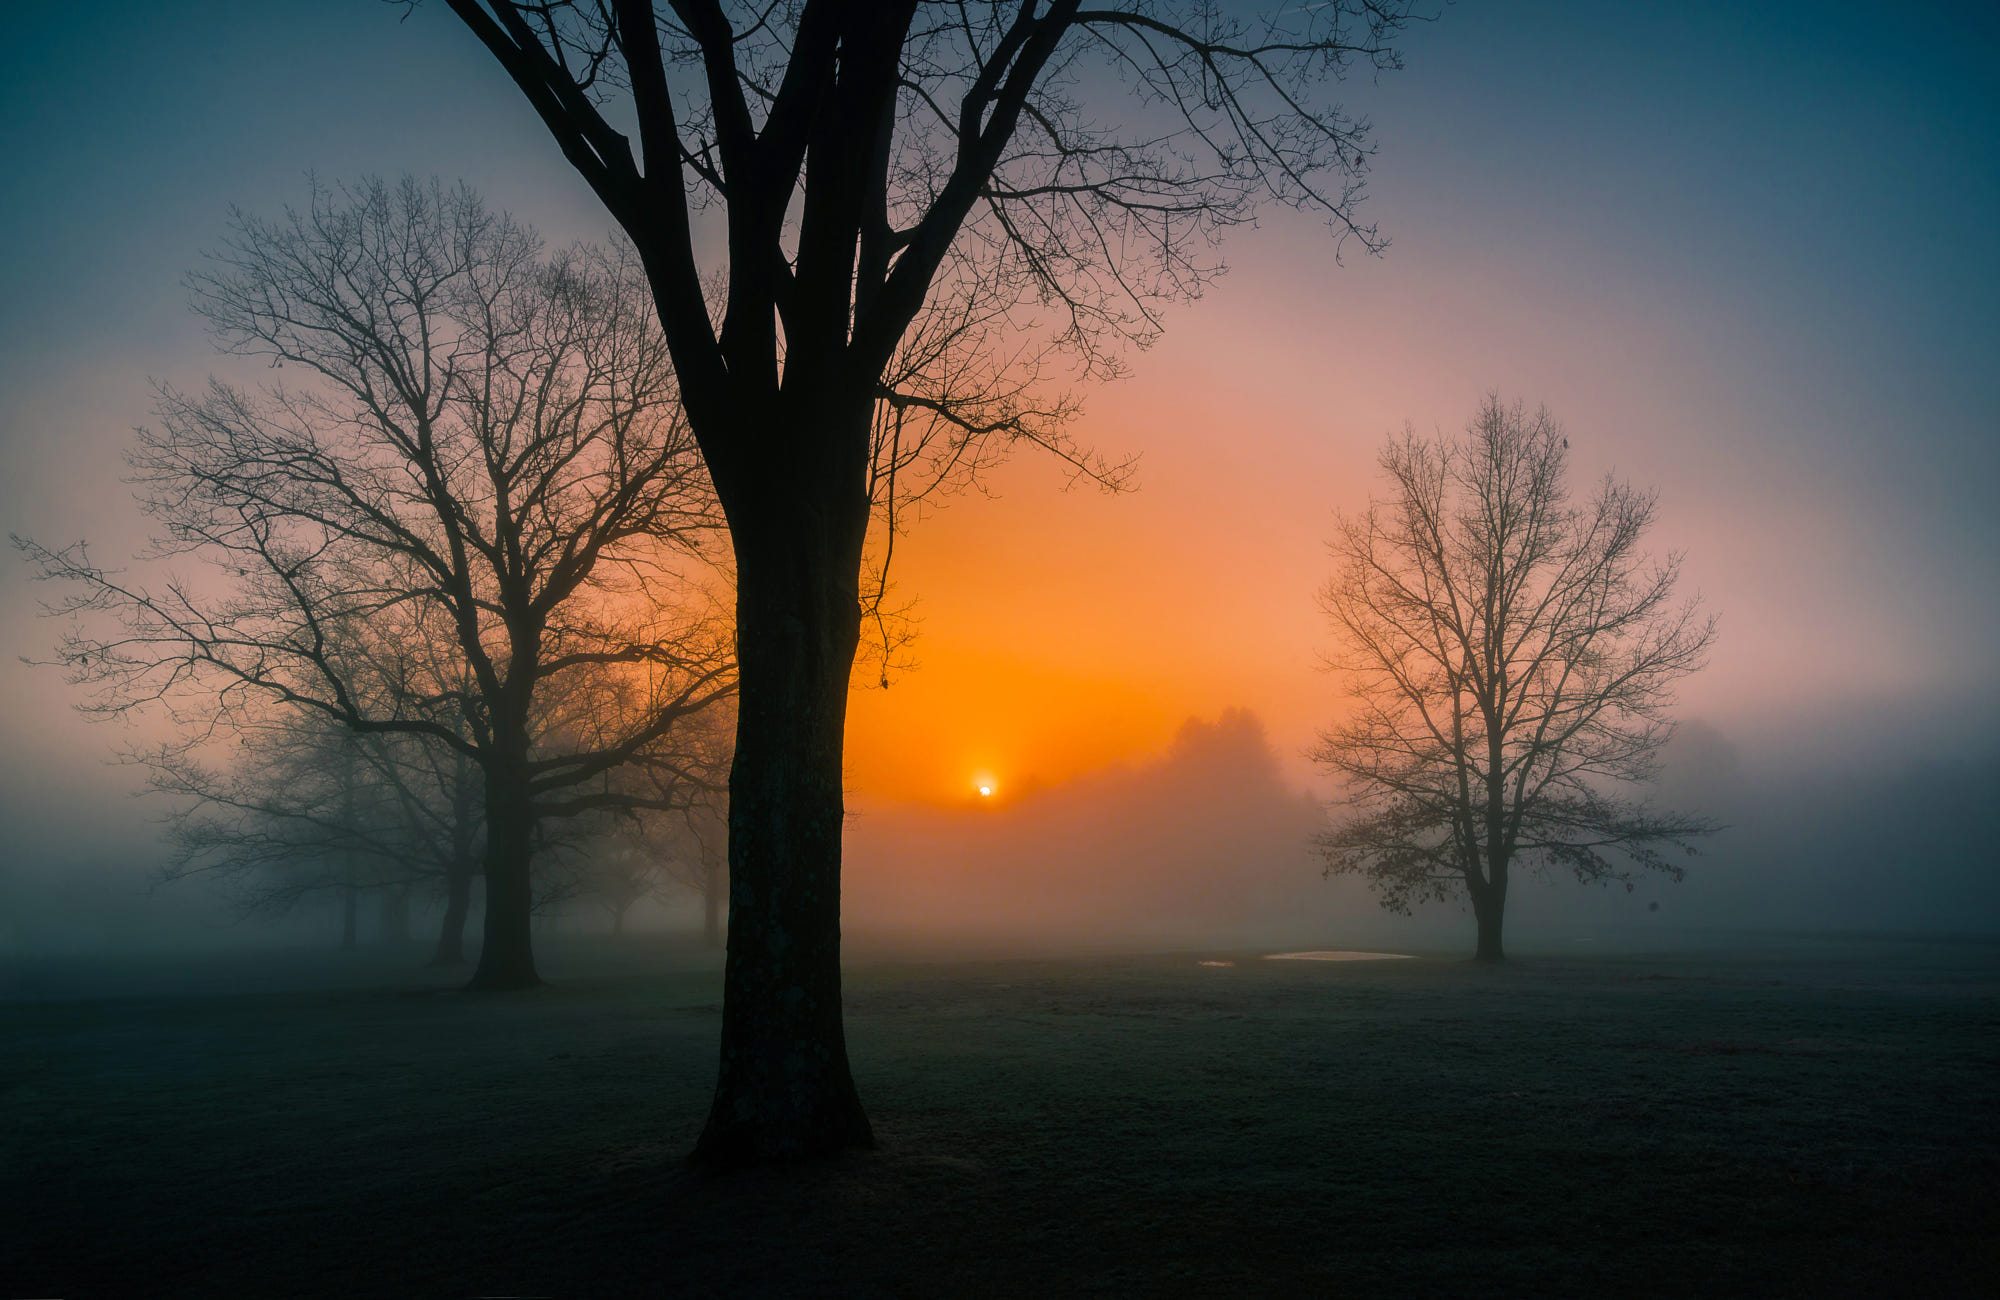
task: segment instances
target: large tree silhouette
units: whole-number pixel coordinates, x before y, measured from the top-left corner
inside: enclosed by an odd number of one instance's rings
[[[164,702],[183,722],[214,729],[277,707],[307,711],[356,733],[413,736],[468,757],[482,777],[486,927],[474,987],[515,988],[538,982],[531,945],[532,855],[542,821],[634,805],[632,792],[603,788],[603,774],[652,752],[681,723],[734,693],[733,660],[706,593],[704,548],[719,526],[639,272],[628,253],[575,248],[544,256],[533,233],[490,211],[469,191],[408,182],[313,193],[309,208],[270,222],[239,215],[229,242],[190,283],[196,309],[226,347],[299,377],[252,390],[214,380],[199,394],[162,387],[158,421],[130,456],[144,506],[162,524],[161,550],[207,561],[208,575],[149,585],[95,565],[81,545],[58,550],[20,542],[48,575],[80,590],[64,609],[116,619],[76,624],[58,649],[74,680],[98,687],[97,708],[117,712]],[[620,700],[585,726],[551,726],[548,706],[568,696]]]
[[[1716,626],[1692,600],[1674,599],[1679,556],[1653,562],[1639,546],[1654,513],[1654,496],[1608,479],[1586,503],[1573,503],[1566,482],[1568,439],[1547,412],[1505,406],[1492,396],[1459,439],[1423,439],[1410,430],[1390,440],[1380,459],[1392,491],[1357,517],[1343,518],[1331,549],[1340,566],[1321,599],[1340,639],[1328,663],[1345,674],[1354,702],[1349,719],[1324,734],[1316,756],[1345,783],[1351,815],[1319,839],[1330,874],[1361,874],[1393,911],[1464,892],[1476,913],[1478,959],[1499,962],[1509,875],[1518,861],[1564,869],[1583,881],[1628,881],[1633,867],[1682,876],[1664,850],[1693,851],[1692,840],[1717,828],[1697,816],[1657,810],[1618,792],[1656,776],[1658,753],[1671,736],[1672,686],[1703,663]]]
[[[523,92],[564,153],[634,242],[644,263],[691,423],[729,523],[736,561],[741,701],[730,797],[731,914],[718,1091],[696,1154],[714,1160],[793,1158],[873,1141],[849,1073],[840,1012],[839,881],[845,701],[862,628],[864,548],[884,485],[885,445],[912,412],[943,420],[942,469],[975,465],[990,436],[1039,438],[1060,450],[1061,400],[1036,401],[1038,370],[1057,355],[1083,378],[1114,368],[1121,343],[1153,337],[1162,303],[1193,296],[1216,271],[1212,241],[1268,200],[1322,211],[1338,236],[1379,243],[1354,214],[1367,150],[1365,124],[1320,100],[1319,87],[1349,69],[1394,66],[1389,40],[1406,19],[1404,0],[1347,0],[1281,7],[1254,23],[1203,0],[1083,7],[1074,0],[963,4],[805,0],[789,3],[449,0],[450,6]],[[719,205],[722,247],[705,263],[695,212]],[[1086,105],[1116,95],[1128,126],[1105,125]]]

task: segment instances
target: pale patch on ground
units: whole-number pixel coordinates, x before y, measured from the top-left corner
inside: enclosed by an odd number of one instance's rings
[[[1265,960],[1290,960],[1334,962],[1413,959],[1409,954],[1386,953],[1344,950],[1317,950],[1267,954]]]

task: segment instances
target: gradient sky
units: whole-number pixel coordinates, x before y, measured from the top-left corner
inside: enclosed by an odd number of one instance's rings
[[[1382,259],[1334,251],[1316,223],[1278,213],[1225,245],[1233,270],[1203,301],[1179,309],[1126,381],[1090,393],[1083,437],[1110,454],[1143,453],[1137,493],[1066,492],[1053,466],[1026,456],[898,543],[899,592],[921,600],[920,669],[853,701],[849,776],[859,800],[964,800],[980,770],[1008,792],[1159,753],[1185,717],[1244,705],[1262,717],[1293,779],[1311,779],[1301,751],[1338,708],[1335,685],[1314,669],[1327,635],[1314,606],[1334,510],[1364,503],[1385,432],[1462,426],[1487,389],[1549,406],[1568,426],[1580,477],[1612,471],[1662,491],[1657,546],[1686,550],[1686,578],[1724,618],[1713,666],[1683,691],[1684,710],[1729,734],[1751,765],[1856,765],[1877,756],[1990,749],[2000,709],[2000,509],[2000,245],[2000,16],[1990,7],[1462,2],[1406,38],[1407,68],[1346,96],[1374,119],[1379,150],[1366,213],[1394,242]],[[199,381],[210,347],[185,310],[179,278],[219,236],[229,204],[264,213],[301,198],[308,169],[328,179],[407,171],[464,179],[556,239],[601,236],[610,223],[493,64],[435,3],[407,18],[377,0],[38,7],[12,18],[0,84],[0,525],[54,543],[87,536],[107,559],[143,539],[117,456],[148,411],[147,380]],[[76,719],[56,673],[12,662],[46,652],[57,629],[33,617],[36,590],[14,559],[0,568],[7,748],[3,815],[17,852],[44,851],[94,790],[123,787],[99,765],[119,736]],[[75,853],[140,816],[124,805],[95,811]]]

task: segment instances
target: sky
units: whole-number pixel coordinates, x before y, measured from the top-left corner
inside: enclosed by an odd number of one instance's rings
[[[1685,580],[1723,620],[1710,667],[1683,687],[1681,713],[1724,736],[1752,776],[1798,781],[1991,754],[2000,713],[2000,516],[1989,497],[2000,476],[2000,81],[2000,15],[1989,7],[1458,2],[1405,37],[1406,68],[1343,92],[1375,125],[1367,216],[1392,242],[1381,258],[1336,248],[1317,222],[1275,211],[1224,244],[1231,274],[1168,316],[1166,336],[1119,382],[1089,391],[1080,437],[1111,456],[1140,455],[1137,491],[1066,490],[1055,465],[1024,455],[897,543],[898,595],[918,600],[917,668],[851,702],[848,779],[858,811],[963,805],[986,778],[1002,800],[1171,760],[1185,722],[1243,708],[1258,720],[1285,781],[1323,791],[1304,751],[1340,708],[1337,684],[1316,667],[1330,635],[1315,605],[1335,513],[1365,504],[1386,433],[1459,429],[1488,392],[1547,406],[1567,427],[1579,479],[1612,473],[1660,491],[1655,547],[1685,552]],[[87,537],[102,557],[132,553],[144,539],[118,456],[150,409],[149,381],[199,382],[212,360],[179,283],[220,235],[231,205],[266,214],[303,197],[307,178],[412,173],[464,180],[557,240],[601,237],[611,225],[513,89],[440,4],[325,3],[37,6],[12,20],[0,81],[0,526],[53,544]],[[107,757],[125,735],[77,717],[58,672],[16,661],[46,655],[55,635],[23,563],[0,563],[1,696],[11,740],[0,757],[0,822],[16,871],[145,854],[147,815]]]

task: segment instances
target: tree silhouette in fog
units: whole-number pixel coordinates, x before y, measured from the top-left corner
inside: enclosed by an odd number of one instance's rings
[[[159,875],[168,883],[200,877],[216,881],[239,915],[276,915],[332,893],[343,905],[343,947],[354,947],[359,895],[379,895],[387,932],[396,931],[414,899],[436,895],[445,901],[433,962],[449,966],[463,960],[463,934],[483,841],[483,808],[477,771],[464,753],[404,734],[357,734],[324,715],[283,708],[236,718],[233,744],[168,742],[137,756],[149,772],[148,790],[171,801],[164,816],[171,855]]]
[[[909,413],[941,419],[939,470],[967,465],[952,452],[1038,439],[1095,473],[1060,437],[1065,404],[1035,399],[1040,368],[1064,357],[1083,378],[1114,370],[1122,343],[1154,337],[1162,304],[1194,296],[1218,269],[1212,240],[1269,200],[1322,212],[1339,235],[1379,242],[1354,215],[1367,148],[1364,125],[1321,99],[1318,88],[1351,67],[1389,68],[1405,4],[1357,0],[1278,8],[1259,23],[1199,0],[1126,3],[1085,11],[1074,1],[964,4],[598,0],[448,0],[452,9],[517,84],[568,159],[632,239],[644,263],[691,423],[729,522],[736,562],[741,701],[730,800],[730,929],[718,1088],[697,1154],[715,1161],[797,1157],[873,1142],[848,1066],[840,1009],[839,896],[844,708],[868,600],[861,578],[872,516],[903,490],[888,480]],[[1114,82],[1138,105],[1126,127],[1108,126],[1084,102]],[[705,265],[695,211],[719,206],[726,247]],[[636,121],[636,145],[613,122]]]
[[[1490,396],[1461,439],[1422,439],[1411,428],[1390,439],[1380,459],[1392,490],[1357,517],[1343,517],[1331,550],[1340,567],[1321,597],[1340,641],[1328,661],[1347,678],[1353,709],[1345,722],[1324,733],[1315,756],[1344,782],[1350,816],[1319,839],[1329,873],[1365,876],[1393,911],[1466,893],[1477,919],[1479,959],[1501,961],[1504,905],[1516,861],[1571,872],[1581,881],[1630,881],[1633,868],[1683,875],[1666,851],[1694,852],[1692,840],[1718,828],[1699,817],[1655,810],[1616,792],[1656,776],[1659,752],[1672,735],[1673,683],[1702,666],[1716,626],[1694,599],[1674,600],[1679,555],[1655,563],[1639,547],[1657,498],[1608,478],[1586,503],[1573,503],[1566,481],[1568,440],[1549,413],[1505,405]]]
[[[719,920],[726,887],[719,854],[725,850],[728,770],[733,736],[733,700],[720,700],[681,719],[668,735],[628,762],[598,774],[591,787],[608,798],[604,806],[544,830],[549,862],[537,890],[538,903],[556,904],[581,899],[608,910],[618,933],[630,908],[644,898],[669,899],[688,891],[702,898],[705,943],[720,944]],[[571,693],[561,706],[548,708],[544,732],[564,736],[571,748],[587,748],[582,731],[618,734],[640,725],[648,701],[620,690],[624,676],[610,673],[602,680],[580,679],[596,689]]]
[[[228,244],[188,281],[196,309],[229,352],[269,362],[274,380],[254,390],[213,379],[199,394],[161,386],[157,428],[142,431],[130,459],[145,507],[164,526],[159,551],[206,560],[209,574],[149,587],[94,565],[81,545],[58,550],[21,542],[47,575],[82,587],[66,611],[114,615],[116,630],[76,622],[58,656],[111,713],[163,703],[182,721],[206,729],[254,722],[271,709],[303,710],[358,733],[412,736],[465,756],[480,770],[486,925],[474,987],[509,988],[537,983],[530,938],[533,845],[544,821],[641,804],[643,795],[603,784],[604,773],[672,746],[677,726],[734,691],[727,629],[707,591],[717,519],[634,254],[577,247],[545,255],[532,232],[487,209],[470,191],[408,181],[313,192],[309,207],[272,222],[237,214]]]

